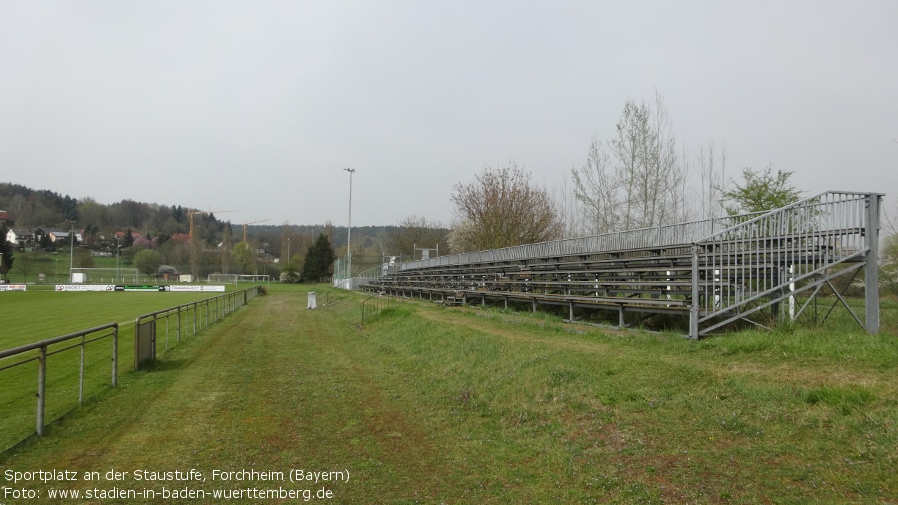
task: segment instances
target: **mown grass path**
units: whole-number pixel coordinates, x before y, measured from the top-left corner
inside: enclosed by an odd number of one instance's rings
[[[105,472],[111,469],[131,472],[140,469],[161,472],[198,468],[208,477],[205,486],[187,482],[189,488],[241,488],[332,489],[337,503],[362,503],[426,492],[441,480],[422,462],[437,455],[428,444],[426,431],[384,395],[383,385],[348,350],[359,333],[337,313],[346,306],[304,311],[304,293],[269,295],[234,316],[231,322],[212,329],[192,343],[172,351],[151,370],[123,376],[120,388],[52,427],[50,435],[4,457],[0,468],[25,471],[49,468]],[[291,483],[287,482],[210,482],[213,470],[305,471],[321,472],[349,470],[350,482]],[[121,482],[102,482],[99,488],[161,489],[162,483],[136,482],[131,477]],[[90,489],[93,485],[83,481],[52,486],[33,482],[25,485],[46,495],[47,487]],[[184,487],[184,482],[167,482],[168,487]],[[133,498],[101,502],[132,503]],[[251,497],[243,503],[260,503]],[[166,502],[159,497],[148,502]],[[216,501],[207,498],[196,503]]]
[[[0,485],[10,486],[1,472],[58,469],[85,471],[201,471],[207,482],[133,480],[61,483],[24,482],[16,485],[42,494],[36,503],[295,503],[303,499],[178,499],[48,500],[48,489],[184,489],[201,490],[283,489],[334,493],[328,503],[898,503],[898,442],[898,349],[893,336],[774,334],[727,336],[696,343],[669,336],[629,333],[621,336],[534,318],[473,309],[452,309],[417,303],[398,305],[359,327],[358,297],[352,294],[316,310],[305,310],[305,292],[278,288],[188,344],[173,349],[149,371],[124,374],[120,387],[54,425],[48,436],[0,457]],[[212,482],[213,471],[242,471],[349,472],[325,474],[335,480],[296,483],[267,480]],[[0,503],[26,503],[2,496]]]

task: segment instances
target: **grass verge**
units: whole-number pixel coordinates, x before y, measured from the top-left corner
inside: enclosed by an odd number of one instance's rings
[[[83,491],[91,488],[224,490],[285,488],[332,491],[335,503],[894,503],[898,490],[898,384],[894,383],[898,352],[895,335],[829,334],[808,329],[727,335],[698,342],[661,334],[626,333],[619,335],[522,315],[408,303],[392,306],[360,327],[358,298],[349,294],[312,311],[305,310],[305,291],[278,288],[196,340],[174,349],[150,371],[125,374],[119,387],[54,426],[51,435],[0,457],[0,468],[24,471],[56,467],[80,472],[199,470],[207,482],[122,481],[16,484],[46,496],[51,487]],[[244,481],[211,481],[213,472],[242,470],[348,472],[350,479],[292,483],[257,478]],[[200,502],[277,503],[275,499],[218,500],[210,497]],[[158,496],[144,503],[173,503]],[[128,498],[103,503],[134,503]]]

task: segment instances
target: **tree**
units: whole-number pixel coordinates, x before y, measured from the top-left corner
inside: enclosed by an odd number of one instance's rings
[[[8,228],[4,225],[0,225],[0,272],[6,281],[8,272],[13,267],[14,261],[13,244],[6,239],[8,231]]]
[[[22,252],[17,256],[16,271],[21,272],[22,278],[22,282],[28,283],[27,277],[29,270],[29,268],[34,261],[35,252]]]
[[[95,262],[93,256],[87,251],[79,250],[74,251],[74,266],[80,268],[95,268]]]
[[[162,263],[162,258],[158,251],[151,249],[143,249],[135,254],[132,261],[135,267],[137,267],[140,272],[149,275],[154,274]]]
[[[593,234],[647,227],[685,221],[688,215],[686,192],[688,179],[686,171],[679,163],[670,120],[661,96],[656,94],[654,108],[644,102],[638,104],[632,100],[628,101],[616,126],[616,136],[604,146],[597,138],[593,139],[587,159],[587,164],[579,170],[572,169],[575,195],[589,209]]]
[[[446,240],[446,230],[442,223],[427,220],[425,217],[412,215],[405,218],[398,223],[398,227],[392,230],[386,240],[386,254],[411,259],[416,257],[414,248],[437,248],[448,253],[448,244]]]
[[[243,274],[246,274],[248,267],[253,264],[254,258],[253,248],[247,241],[242,241],[234,246],[231,253],[236,263],[242,267]]]
[[[699,206],[698,213],[700,219],[713,219],[723,215],[723,204],[721,194],[724,190],[724,177],[726,170],[726,150],[724,145],[719,149],[713,140],[708,143],[707,148],[701,147],[695,158],[692,168],[698,178],[699,182],[697,194]]]
[[[750,168],[744,168],[742,173],[743,179],[743,185],[733,182],[734,189],[727,191],[721,191],[722,199],[725,204],[725,209],[729,215],[766,211],[786,206],[799,200],[802,192],[790,184],[789,179],[793,173],[779,170],[774,175],[769,165],[763,172],[759,173]]]
[[[290,284],[297,283],[301,282],[301,277],[300,272],[296,270],[290,262],[287,262],[284,267],[281,273],[279,278],[282,283]]]
[[[880,276],[880,280],[884,288],[894,294],[898,294],[898,235],[892,235],[886,237],[881,248]]]
[[[454,253],[499,248],[559,239],[563,231],[563,224],[558,217],[554,202],[547,190],[538,187],[531,183],[531,174],[526,172],[511,161],[508,165],[494,170],[487,166],[475,181],[467,184],[456,183],[451,199],[455,206],[456,223],[449,239]]]
[[[301,272],[302,281],[311,283],[318,282],[330,273],[332,264],[336,258],[336,254],[331,244],[326,235],[322,233],[308,249],[305,256]]]
[[[578,171],[573,168],[571,172],[574,185],[574,193],[577,199],[583,203],[588,211],[586,228],[590,232],[596,234],[619,230],[621,217],[617,214],[621,198],[618,193],[618,178],[612,170],[609,155],[604,151],[598,138],[594,137],[590,145],[586,165]]]
[[[230,269],[232,244],[232,234],[231,223],[227,222],[223,228],[222,235],[222,239],[219,247],[222,273],[230,273]]]
[[[890,234],[881,241],[880,254],[880,280],[882,286],[894,295],[898,295],[898,207],[896,207],[895,217],[890,217],[888,213],[883,213],[884,221],[882,224],[883,231]]]

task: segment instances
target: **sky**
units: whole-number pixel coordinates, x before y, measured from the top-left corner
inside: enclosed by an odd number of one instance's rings
[[[790,181],[807,195],[829,190],[882,192],[887,209],[898,209],[898,1],[876,1],[463,1],[78,1],[0,0],[0,180],[109,204],[125,199],[213,211],[219,219],[266,224],[348,224],[351,176],[352,225],[394,225],[412,215],[451,225],[453,185],[471,183],[486,166],[496,168],[513,160],[531,173],[533,182],[553,191],[570,184],[570,171],[585,165],[591,140],[609,141],[626,102],[663,98],[678,145],[688,154],[712,142],[727,149],[727,177],[738,180],[743,167],[795,172]]]

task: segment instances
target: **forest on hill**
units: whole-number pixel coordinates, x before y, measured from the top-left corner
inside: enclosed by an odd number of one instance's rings
[[[174,266],[183,273],[193,271],[202,278],[211,273],[265,273],[277,276],[289,261],[293,268],[300,268],[306,251],[320,233],[326,235],[339,258],[345,256],[348,235],[346,226],[335,226],[331,223],[296,225],[266,225],[235,223],[191,207],[140,202],[128,199],[110,204],[102,204],[89,197],[78,199],[49,190],[35,189],[12,183],[0,183],[0,223],[13,230],[36,229],[76,230],[78,253],[74,266],[90,267],[94,262],[92,257],[119,254],[128,264],[140,250],[150,249],[158,253],[162,264]],[[427,220],[411,217],[396,225],[352,227],[353,271],[375,267],[392,255],[406,260],[415,257],[414,247],[440,248],[441,253],[448,253],[445,237],[449,230],[430,226]],[[240,265],[230,256],[233,246],[245,240],[256,253],[251,264]],[[35,244],[20,248],[19,254],[51,254],[68,242]],[[191,221],[194,251],[190,249]]]

